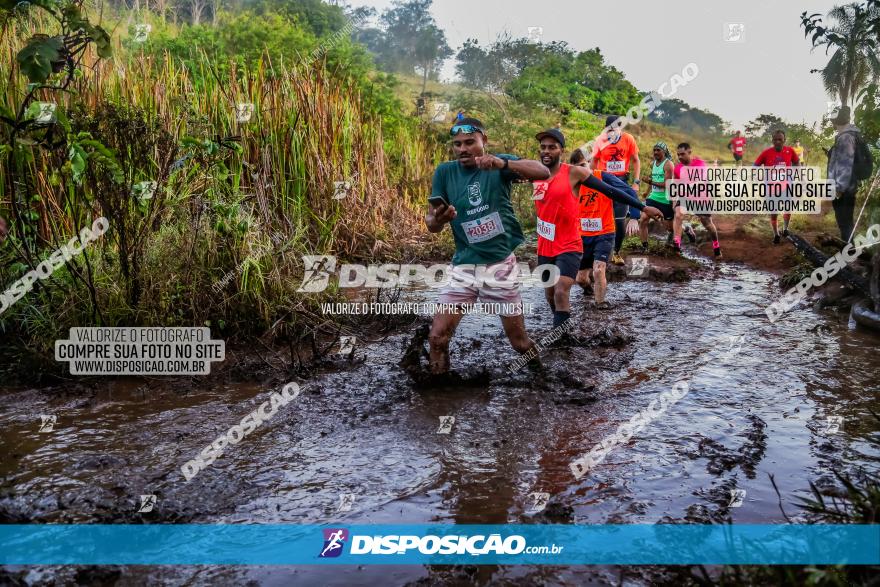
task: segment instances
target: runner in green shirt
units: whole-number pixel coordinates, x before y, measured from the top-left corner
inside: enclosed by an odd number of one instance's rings
[[[649,187],[650,191],[645,204],[661,210],[668,232],[673,230],[674,211],[667,194],[667,182],[673,177],[674,167],[667,145],[663,142],[659,142],[653,146],[652,174],[650,178],[643,178],[643,182]],[[642,216],[639,221],[639,228],[643,252],[646,253],[648,249],[648,226],[651,219],[646,216]]]
[[[549,170],[538,161],[520,159],[511,155],[493,155],[486,153],[487,134],[481,121],[471,118],[462,118],[451,129],[453,150],[457,160],[441,164],[435,171],[426,222],[429,232],[440,232],[447,223],[451,225],[456,247],[451,269],[453,281],[440,292],[439,303],[451,305],[435,313],[429,339],[431,371],[437,375],[449,371],[449,343],[463,315],[459,305],[480,302],[502,305],[501,319],[504,330],[514,349],[521,354],[527,352],[535,345],[526,332],[518,283],[518,267],[513,252],[524,240],[510,200],[511,183],[516,179],[545,180],[550,176]],[[502,286],[469,281],[479,269],[485,268],[485,274],[492,275],[495,282],[510,282]]]

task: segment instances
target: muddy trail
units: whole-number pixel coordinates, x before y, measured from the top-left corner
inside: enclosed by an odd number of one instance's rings
[[[776,275],[731,261],[716,265],[698,257],[679,283],[665,270],[646,272],[652,279],[625,279],[609,286],[610,311],[599,312],[578,292],[573,294],[573,312],[581,339],[543,351],[544,373],[506,371],[516,356],[504,339],[497,316],[466,316],[452,344],[452,360],[462,379],[431,389],[415,383],[405,369],[417,357],[424,330],[412,329],[375,344],[355,346],[355,361],[342,360],[301,385],[301,395],[187,483],[179,468],[285,384],[281,379],[187,391],[161,380],[115,382],[88,391],[80,386],[3,390],[0,519],[6,523],[263,523],[313,524],[484,523],[785,523],[785,517],[802,520],[795,501],[808,494],[810,481],[820,486],[834,485],[833,470],[880,469],[880,453],[865,440],[878,429],[868,411],[880,412],[879,335],[852,328],[846,313],[799,307],[773,325],[763,311],[780,293]],[[5,567],[5,579],[35,585],[72,582],[119,585],[260,583],[268,585],[619,584],[622,569],[594,567],[165,567]],[[688,382],[690,392],[585,476],[576,480],[569,466],[679,380]],[[537,340],[553,326],[540,289],[529,288],[523,298],[534,307],[526,326]],[[58,415],[52,432],[39,432],[41,413]],[[152,512],[137,512],[142,494],[157,495]],[[635,568],[626,578],[640,584],[649,570]],[[550,494],[546,506],[538,512],[533,492]],[[743,490],[742,504],[732,508],[731,491]],[[769,479],[772,473],[781,493],[781,505]]]

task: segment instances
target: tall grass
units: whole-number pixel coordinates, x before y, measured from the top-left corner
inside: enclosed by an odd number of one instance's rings
[[[3,158],[0,170],[0,215],[10,218],[13,229],[0,251],[3,290],[29,267],[16,253],[25,238],[14,229],[22,223],[37,234],[40,259],[101,214],[111,219],[111,230],[86,253],[96,300],[72,276],[83,268],[75,261],[0,316],[0,330],[44,354],[69,326],[96,324],[211,324],[229,332],[262,333],[280,323],[296,331],[297,311],[314,301],[295,292],[302,278],[301,254],[333,253],[341,257],[401,256],[424,230],[421,215],[433,165],[443,155],[436,142],[415,124],[393,126],[385,135],[381,119],[365,105],[356,81],[329,71],[325,62],[305,59],[289,64],[271,63],[265,58],[248,71],[224,63],[223,72],[203,54],[198,71],[190,71],[169,57],[125,48],[117,39],[114,59],[88,58],[67,92],[39,91],[38,100],[57,102],[59,118],[67,118],[72,132],[86,131],[114,151],[126,178],[118,185],[100,165],[91,165],[80,186],[71,181],[64,146],[50,151],[24,142],[15,155],[26,170],[26,188],[16,191],[9,180],[11,156]],[[45,31],[49,23],[38,20],[10,22],[0,42],[0,78],[8,82],[0,92],[0,104],[14,110],[28,89],[15,64],[15,54],[34,31]],[[131,186],[140,181],[156,181],[159,189],[151,200],[139,200],[131,195]],[[236,104],[253,103],[256,109],[248,123],[236,121]],[[333,199],[335,181],[350,181],[353,190],[343,199]],[[231,272],[235,274],[219,296],[210,287]],[[0,142],[8,143],[8,129],[3,128]]]

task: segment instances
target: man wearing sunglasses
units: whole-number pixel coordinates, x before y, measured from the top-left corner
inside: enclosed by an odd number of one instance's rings
[[[527,353],[535,344],[526,333],[518,282],[518,267],[513,252],[524,240],[521,227],[515,215],[510,197],[511,184],[516,180],[547,180],[551,173],[538,161],[520,159],[511,155],[494,155],[486,153],[487,134],[481,122],[473,118],[461,118],[451,129],[453,152],[457,160],[443,163],[435,170],[426,221],[429,232],[440,233],[446,224],[451,224],[456,250],[452,263],[452,282],[440,291],[439,302],[450,307],[439,310],[434,317],[429,339],[431,372],[438,375],[449,371],[449,343],[463,315],[461,306],[479,301],[499,305],[503,328],[513,348],[520,353]],[[492,278],[481,283],[473,278],[478,267],[486,270],[482,273]]]

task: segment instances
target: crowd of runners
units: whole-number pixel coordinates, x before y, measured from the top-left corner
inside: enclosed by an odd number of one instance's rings
[[[480,302],[502,304],[508,308],[521,307],[515,250],[525,239],[510,200],[512,182],[532,181],[536,220],[538,265],[556,266],[560,277],[544,290],[555,328],[564,326],[571,318],[570,292],[575,285],[594,300],[595,311],[608,310],[606,268],[608,264],[625,265],[620,253],[626,235],[640,234],[642,254],[648,254],[650,222],[663,222],[669,246],[680,255],[683,234],[693,243],[698,239],[682,207],[668,196],[668,181],[681,178],[683,167],[706,167],[706,162],[693,154],[691,144],[677,144],[674,157],[665,142],[653,144],[650,172],[643,175],[636,138],[621,129],[616,116],[609,116],[590,153],[574,148],[565,163],[566,139],[557,127],[536,134],[538,160],[486,153],[488,132],[480,120],[459,116],[450,131],[455,160],[439,164],[434,175],[426,220],[430,232],[439,232],[450,223],[456,250],[452,262],[453,281],[440,291],[439,302],[448,308]],[[449,371],[449,343],[464,313],[451,309],[435,314],[429,338],[431,371],[438,375]],[[779,129],[772,134],[772,146],[762,151],[754,162],[755,166],[801,166],[804,148],[785,146],[785,132]],[[524,314],[513,310],[500,316],[503,328],[515,351],[527,354],[535,345],[526,332]],[[718,232],[711,215],[698,215],[698,220],[710,235],[715,260],[723,258]],[[728,145],[737,165],[742,163],[747,142],[738,130]],[[473,279],[476,266],[484,266],[495,282],[490,285]],[[776,245],[781,242],[776,215],[769,216]],[[790,214],[785,214],[782,236],[788,234]],[[643,186],[645,201],[640,200],[638,191]],[[537,356],[528,365],[539,368]]]

